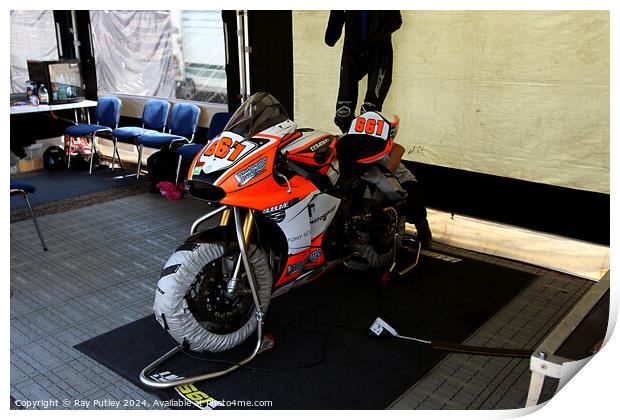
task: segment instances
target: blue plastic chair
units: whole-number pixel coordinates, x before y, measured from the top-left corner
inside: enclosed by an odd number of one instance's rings
[[[228,112],[220,112],[213,114],[208,128],[207,137],[208,142],[223,132],[226,125],[234,113]],[[205,144],[186,144],[178,148],[176,152],[182,159],[193,160],[197,154],[201,151]],[[179,176],[180,164],[176,176],[177,181],[178,183]]]
[[[217,135],[221,134],[231,118],[234,113],[228,112],[217,112],[219,113],[214,113],[209,124],[207,135],[207,140],[211,140],[217,136]]]
[[[135,143],[139,136],[152,131],[156,131],[160,132],[164,131],[167,122],[170,105],[167,101],[158,99],[149,99],[144,104],[142,119],[142,127],[129,126],[116,128],[112,132],[112,136],[114,145],[112,165],[112,170],[114,170],[117,155],[122,168],[120,156],[117,146],[118,141],[126,143]]]
[[[25,182],[11,180],[10,185],[10,194],[11,196],[19,194],[23,196],[25,200],[32,219],[34,223],[36,229],[41,243],[44,251],[47,251],[48,249],[42,235],[41,231],[34,213],[29,200],[27,194],[36,192],[36,190],[34,186]]]
[[[168,133],[163,133],[152,131],[142,134],[137,140],[138,152],[139,156],[138,161],[138,168],[136,176],[139,178],[142,155],[144,146],[152,148],[161,149],[169,144],[179,142],[192,143],[197,129],[200,113],[200,109],[197,105],[179,102],[173,106],[168,127]],[[181,162],[180,156],[177,168],[177,173]]]
[[[95,138],[96,134],[104,132],[110,132],[118,126],[120,115],[121,106],[122,102],[117,98],[113,96],[99,97],[95,112],[96,124],[78,124],[68,127],[65,131],[66,135],[73,138],[82,137],[90,137],[91,151],[89,174],[92,174],[93,161],[95,150]],[[71,159],[71,141],[69,141],[68,167],[70,167]]]

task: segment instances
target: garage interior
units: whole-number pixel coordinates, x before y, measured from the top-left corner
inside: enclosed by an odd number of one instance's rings
[[[94,104],[79,115],[74,109],[20,113],[28,74],[25,59],[78,61],[87,102],[111,95],[121,99],[119,127],[140,126],[145,102],[153,98],[196,105],[200,110],[193,142],[207,145],[214,114],[235,111],[251,93],[267,92],[276,97],[296,125],[340,133],[333,121],[338,89],[342,39],[332,49],[323,42],[329,11],[83,11],[11,11],[11,108],[10,317],[11,409],[322,409],[509,410],[545,404],[600,348],[606,337],[610,303],[610,111],[610,20],[608,11],[401,11],[402,25],[393,35],[394,76],[383,110],[400,116],[397,141],[405,148],[403,164],[415,174],[426,204],[434,241],[420,250],[418,264],[409,272],[382,282],[382,270],[354,271],[342,266],[271,301],[263,329],[272,345],[246,365],[225,376],[167,389],[155,389],[140,382],[141,371],[177,344],[152,316],[155,290],[168,257],[187,239],[193,222],[216,207],[186,194],[181,200],[169,200],[152,185],[148,163],[157,150],[146,146],[139,165],[136,145],[118,143],[122,166],[112,172],[113,142],[106,134],[98,135],[99,164],[89,176],[88,161],[76,167],[51,170],[35,166],[32,145],[65,147],[64,131],[75,123],[96,120]],[[153,373],[152,380],[167,381],[233,365],[252,350],[254,337],[223,353],[198,353],[184,350]],[[27,194],[48,250],[41,249],[39,232],[23,197],[13,195],[13,181],[36,187]],[[374,335],[370,328],[378,317],[399,333]],[[50,41],[24,30],[35,23],[54,34]],[[129,43],[139,33],[146,42]],[[406,232],[415,237],[416,229],[409,223]],[[140,67],[148,77],[133,77]]]

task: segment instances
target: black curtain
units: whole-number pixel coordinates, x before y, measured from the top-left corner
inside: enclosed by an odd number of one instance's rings
[[[292,16],[292,11],[266,11],[249,11],[248,18],[249,43],[251,48],[250,59],[250,75],[251,91],[255,93],[261,91],[270,93],[280,101],[286,110],[290,118],[294,120],[293,61]]]

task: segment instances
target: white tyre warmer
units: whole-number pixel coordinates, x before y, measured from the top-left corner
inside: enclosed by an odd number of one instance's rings
[[[225,255],[223,245],[210,243],[198,243],[192,244],[186,243],[177,250],[167,261],[157,286],[154,304],[154,311],[156,319],[179,344],[188,343],[191,350],[196,351],[220,352],[231,348],[243,342],[256,328],[257,322],[253,313],[245,325],[238,330],[228,334],[216,334],[209,331],[197,321],[189,309],[185,297],[190,287],[196,280],[197,275],[205,265]],[[265,254],[253,244],[248,251],[249,259],[256,280],[258,284],[258,293],[263,312],[266,312],[270,301],[273,280]]]

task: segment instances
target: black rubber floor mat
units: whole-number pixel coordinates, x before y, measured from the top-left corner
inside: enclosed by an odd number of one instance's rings
[[[175,345],[151,316],[129,324],[77,345],[77,349],[137,385],[154,393],[175,407],[184,407],[193,398],[201,408],[213,407],[216,401],[223,403],[217,408],[330,409],[378,409],[386,407],[431,369],[445,354],[418,343],[391,338],[374,338],[369,336],[369,327],[379,315],[401,334],[443,341],[461,342],[519,293],[535,277],[530,274],[474,260],[423,255],[419,264],[407,277],[394,280],[384,287],[380,285],[378,273],[353,272],[342,268],[311,284],[301,287],[273,300],[267,315],[265,331],[275,336],[275,349],[260,355],[250,364],[251,368],[242,368],[224,377],[201,382],[181,389],[153,390],[143,386],[137,378],[141,369]],[[181,354],[164,364],[159,371],[184,377],[227,366],[221,363],[206,362],[198,358],[237,360],[252,349],[254,341],[250,339],[240,349],[216,355]],[[188,398],[180,397],[184,391]]]

